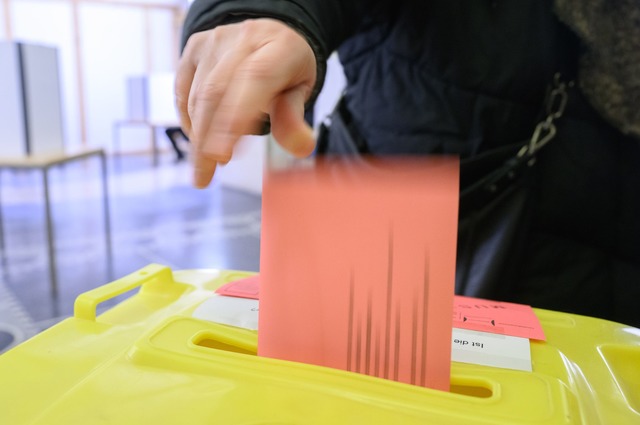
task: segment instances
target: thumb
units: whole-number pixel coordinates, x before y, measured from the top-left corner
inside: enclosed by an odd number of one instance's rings
[[[276,141],[286,150],[295,156],[302,157],[310,155],[313,151],[315,147],[315,142],[313,132],[310,126],[304,121],[304,105],[306,97],[306,92],[302,86],[285,91],[274,100],[271,116],[271,123],[272,133]]]

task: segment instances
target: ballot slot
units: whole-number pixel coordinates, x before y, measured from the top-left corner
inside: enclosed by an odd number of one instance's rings
[[[202,353],[208,351],[212,354],[218,351],[240,354],[245,355],[256,356],[257,347],[254,333],[245,329],[231,326],[202,321],[209,329],[197,332],[189,339],[189,345]],[[469,376],[453,376],[451,379],[450,392],[454,394],[476,398],[487,399],[494,397],[497,393],[496,388],[497,384],[490,380]],[[377,378],[385,380],[385,378]],[[290,362],[294,364],[297,362]]]
[[[255,345],[247,344],[246,341],[227,336],[222,338],[214,332],[210,331],[203,331],[194,335],[190,342],[194,346],[236,353],[245,354],[256,355],[257,349]],[[233,332],[230,326],[230,331]]]
[[[451,381],[450,392],[453,393],[473,397],[487,399],[493,397],[495,393],[496,395],[495,386],[492,382],[484,379],[470,378],[459,378],[453,377]]]
[[[244,354],[250,354],[254,355],[257,353],[254,351],[245,349],[232,344],[226,343],[215,339],[211,337],[197,337],[192,341],[194,345],[201,347]]]

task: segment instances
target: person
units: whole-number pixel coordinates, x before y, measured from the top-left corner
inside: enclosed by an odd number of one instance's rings
[[[532,190],[534,199],[518,256],[514,253],[510,275],[500,278],[495,298],[603,318],[640,326],[640,180],[640,63],[638,18],[640,6],[632,0],[526,0],[515,2],[492,0],[469,2],[461,0],[403,1],[284,0],[269,2],[254,0],[195,0],[184,23],[183,49],[176,78],[176,99],[183,127],[194,145],[194,183],[198,188],[208,185],[218,164],[230,161],[235,143],[241,135],[260,132],[267,121],[277,142],[294,155],[307,156],[316,149],[312,131],[303,118],[305,107],[312,104],[323,84],[327,57],[337,49],[348,82],[336,112],[348,131],[329,131],[326,153],[352,151],[374,155],[439,153],[474,158],[493,149],[529,138],[541,116],[546,90],[555,73],[575,82],[553,141],[538,155]]]
[[[184,160],[186,155],[179,145],[179,141],[187,141],[188,143],[188,138],[184,132],[181,127],[176,126],[172,126],[165,129],[165,133],[171,144],[173,149],[176,154],[176,163]]]

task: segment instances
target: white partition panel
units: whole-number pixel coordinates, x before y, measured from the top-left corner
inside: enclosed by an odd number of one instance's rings
[[[65,144],[66,148],[73,149],[81,145],[80,123],[78,93],[78,75],[76,70],[72,7],[69,1],[49,0],[11,0],[12,30],[14,39],[30,44],[41,44],[56,47],[58,54],[59,76]]]
[[[132,76],[127,78],[126,82],[127,88],[126,92],[127,102],[127,112],[124,120],[133,121],[146,121],[148,116],[148,78],[145,76]]]
[[[0,42],[0,57],[0,108],[0,115],[3,131],[1,155],[6,156],[19,156],[61,153],[64,149],[64,144],[59,83],[57,50],[52,47],[22,43]]]
[[[0,155],[12,157],[26,155],[24,112],[24,106],[22,100],[22,90],[19,60],[19,54],[17,44],[9,42],[0,42],[0,85],[0,120],[3,134],[0,138]]]
[[[62,110],[61,95],[59,85],[59,70],[57,49],[53,47],[29,44],[21,44],[22,74],[23,80],[27,129],[27,136],[29,153],[33,155],[48,154],[64,153],[64,140],[62,122]]]

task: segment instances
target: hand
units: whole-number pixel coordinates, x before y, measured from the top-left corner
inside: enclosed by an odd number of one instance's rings
[[[314,86],[316,79],[316,65],[315,56],[307,41],[297,32],[279,21],[268,19],[258,19],[220,26],[214,29],[194,34],[189,38],[178,66],[175,89],[177,105],[183,130],[187,133],[194,149],[194,185],[201,188],[206,187],[212,179],[217,163],[227,163],[231,158],[234,145],[242,135],[256,133],[262,127],[265,117],[269,115],[273,136],[283,148],[297,156],[307,156],[313,151],[315,144],[312,131],[304,120],[304,105]]]

